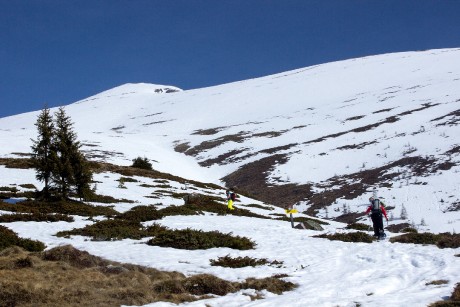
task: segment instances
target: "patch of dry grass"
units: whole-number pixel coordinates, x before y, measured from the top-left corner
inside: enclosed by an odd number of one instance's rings
[[[0,301],[2,306],[102,306],[141,305],[161,301],[180,303],[209,298],[210,294],[223,295],[245,289],[251,288],[260,290],[265,289],[274,293],[280,293],[291,290],[297,286],[293,284],[274,277],[262,279],[249,279],[241,283],[226,281],[208,274],[201,274],[189,277],[177,272],[167,272],[135,265],[117,263],[100,258],[78,250],[70,246],[61,246],[42,253],[30,253],[18,247],[13,247],[0,251]]]

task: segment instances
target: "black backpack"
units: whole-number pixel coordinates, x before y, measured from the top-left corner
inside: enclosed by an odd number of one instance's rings
[[[380,213],[381,211],[380,207],[380,203],[379,199],[374,199],[372,202],[371,207],[372,213]]]

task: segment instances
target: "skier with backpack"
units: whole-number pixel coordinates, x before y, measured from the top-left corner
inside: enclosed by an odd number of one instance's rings
[[[371,197],[369,198],[370,204],[365,213],[367,213],[365,214],[371,213],[370,217],[371,217],[373,225],[374,232],[374,236],[378,238],[378,239],[382,239],[386,237],[386,234],[384,233],[383,224],[383,215],[388,223],[388,219],[387,214],[382,202],[377,198]]]
[[[233,192],[233,189],[231,189],[226,191],[227,201],[227,206],[229,210],[234,210],[233,206],[233,202],[235,201],[237,197],[236,193]]]

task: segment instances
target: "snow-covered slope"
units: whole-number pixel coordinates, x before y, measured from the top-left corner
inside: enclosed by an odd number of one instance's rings
[[[358,212],[375,187],[398,216],[403,204],[407,207],[413,223],[420,223],[423,218],[433,231],[449,231],[459,228],[459,163],[460,49],[447,49],[382,55],[325,64],[265,77],[196,90],[180,91],[176,88],[145,84],[127,84],[66,106],[66,110],[75,123],[75,128],[88,156],[128,166],[136,156],[144,156],[155,161],[154,167],[160,170],[203,181],[216,182],[223,177],[227,185],[235,185],[268,202],[285,205],[300,201],[302,209],[309,209],[310,214],[333,217],[342,214],[342,208],[349,207],[351,212]],[[37,111],[0,119],[0,155],[4,157],[30,152],[30,138],[34,138]],[[291,193],[291,183],[298,184],[298,193]]]
[[[335,218],[340,221],[359,219],[369,223],[362,215],[368,198],[375,190],[384,199],[393,218],[389,224],[409,223],[432,232],[458,232],[460,228],[460,165],[459,111],[460,107],[460,48],[383,55],[319,65],[267,77],[183,92],[176,87],[146,84],[126,84],[67,106],[66,111],[75,123],[75,129],[89,158],[127,166],[138,156],[150,158],[158,170],[204,182],[224,182],[251,193],[261,202],[243,196],[237,205],[265,215],[274,217],[285,212],[280,208],[260,208],[265,202],[280,205],[298,203],[297,208],[320,217]],[[278,274],[299,285],[296,290],[279,295],[264,291],[248,290],[187,304],[191,306],[366,306],[423,306],[448,296],[459,279],[458,249],[440,249],[434,246],[392,243],[347,243],[314,238],[318,231],[292,229],[289,222],[273,219],[263,219],[206,213],[199,216],[170,216],[156,222],[174,229],[190,228],[228,232],[251,238],[257,245],[254,250],[241,251],[224,248],[191,251],[145,245],[145,239],[98,242],[80,236],[56,237],[56,232],[92,224],[92,220],[76,216],[74,223],[16,222],[2,224],[24,237],[44,241],[49,248],[63,244],[69,244],[107,259],[144,265],[167,270],[176,270],[189,275],[209,273],[228,280],[241,281],[248,277],[266,277]],[[157,202],[164,206],[182,204],[182,200],[171,196],[185,191],[202,193],[223,199],[224,191],[135,176],[136,182],[126,182],[126,189],[118,189],[120,173],[103,172],[95,175],[98,193],[137,202],[117,203],[113,208],[122,213],[137,205],[146,205]],[[19,157],[30,152],[31,139],[36,137],[35,123],[38,111],[0,119],[0,157]],[[262,258],[284,262],[280,267],[263,266],[235,269],[211,266],[209,260],[225,256]],[[10,169],[0,164],[0,187],[14,187],[22,191],[29,184],[42,187],[35,179],[33,170]],[[330,221],[322,233],[348,232],[343,223]],[[409,220],[400,220],[400,213],[404,204],[408,212]],[[158,303],[153,306],[172,306],[168,303]],[[252,301],[255,296],[265,298]]]

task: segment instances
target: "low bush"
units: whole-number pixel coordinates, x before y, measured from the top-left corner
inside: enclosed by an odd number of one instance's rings
[[[284,292],[293,290],[298,286],[294,283],[285,281],[276,277],[269,277],[261,279],[249,278],[244,282],[242,283],[241,288],[245,289],[266,290],[279,295]]]
[[[401,232],[406,233],[418,233],[418,230],[412,227],[407,227],[403,229],[402,228]]]
[[[368,231],[370,226],[362,223],[358,223],[357,222],[349,224],[346,227],[346,229],[351,229],[364,231]]]
[[[226,215],[243,216],[259,218],[266,219],[271,219],[265,216],[254,213],[246,209],[237,208],[236,206],[234,210],[229,210],[226,205],[223,205],[216,200],[219,199],[214,197],[201,195],[197,195],[192,198],[188,197],[187,196],[185,200],[186,204],[179,206],[170,206],[159,211],[163,216],[184,215],[200,215],[204,212],[208,212],[215,213],[219,215]]]
[[[456,307],[460,306],[460,283],[457,283],[450,298],[446,300],[436,302],[429,305],[428,307]]]
[[[48,261],[60,261],[69,264],[73,267],[80,268],[90,268],[94,267],[105,266],[109,264],[109,262],[101,258],[92,255],[85,251],[81,251],[75,248],[70,245],[64,245],[45,251],[40,254],[41,259]]]
[[[91,216],[97,216],[101,215],[110,216],[116,215],[119,213],[111,208],[99,206],[95,206],[72,200],[51,201],[49,202],[45,201],[27,200],[14,204],[0,203],[0,210],[25,213],[44,213],[42,214],[57,213],[70,215]]]
[[[389,240],[392,242],[404,243],[425,244],[430,244],[438,246],[440,248],[456,248],[460,247],[460,234],[442,233],[438,234],[428,233],[408,233],[400,236],[394,237]]]
[[[19,191],[16,187],[12,187],[2,186],[4,187],[0,187],[0,192],[8,192],[15,193]]]
[[[139,182],[139,181],[133,178],[129,177],[121,177],[116,181],[123,182]]]
[[[313,237],[324,238],[331,240],[336,240],[346,242],[357,242],[372,243],[375,239],[371,236],[366,233],[358,231],[359,232],[343,233],[336,233],[331,235],[329,234],[324,234],[315,236]]]
[[[39,241],[21,238],[14,232],[6,227],[0,225],[0,250],[13,246],[18,246],[23,248],[26,250],[35,252],[36,251],[41,251],[45,249],[45,244]]]
[[[168,229],[161,231],[152,239],[147,242],[147,244],[163,247],[168,247],[191,250],[217,248],[222,247],[226,247],[234,249],[243,250],[253,249],[255,247],[255,243],[246,237],[234,236],[230,234],[224,234],[217,231],[204,232],[204,231],[187,228],[183,230],[172,230]]]
[[[247,256],[243,257],[239,257],[233,258],[228,255],[222,257],[218,257],[218,260],[211,259],[210,262],[212,266],[219,266],[233,268],[238,268],[250,266],[254,267],[256,266],[269,264],[270,265],[282,266],[283,262],[276,261],[270,262],[266,258],[258,259],[252,258]]]
[[[34,166],[31,159],[27,158],[0,158],[0,165],[5,165],[6,168],[26,169],[30,169],[35,167]]]
[[[59,222],[57,221],[73,222],[74,218],[67,215],[59,214],[49,214],[39,213],[35,213],[27,214],[21,213],[0,215],[0,223],[7,223],[20,221],[49,222]]]
[[[92,194],[86,197],[85,200],[89,202],[103,203],[107,204],[116,203],[134,203],[134,201],[126,199],[117,199],[111,196],[105,195],[101,195],[93,193]]]
[[[141,184],[138,186],[146,188],[156,188],[156,186],[155,185],[145,184]]]
[[[438,240],[436,244],[439,248],[456,248],[460,247],[460,234],[459,234],[442,233],[438,235]]]
[[[106,241],[128,239],[126,238],[138,240],[145,237],[155,236],[160,232],[166,229],[165,227],[154,224],[154,225],[147,227],[142,226],[141,222],[118,219],[110,219],[97,222],[91,225],[88,225],[83,228],[70,230],[71,231],[62,231],[57,233],[56,236],[61,237],[67,237],[73,235],[78,235],[91,237],[95,241]]]
[[[320,224],[321,225],[329,225],[329,223],[316,219],[314,219],[306,217],[294,217],[293,220],[294,222],[301,223],[305,223],[309,221]],[[290,221],[290,217],[282,214],[278,214],[276,215],[281,217],[276,219],[276,220],[289,221]],[[276,214],[272,214],[270,215],[274,215]]]
[[[28,189],[37,190],[36,186],[32,184],[20,184],[19,186],[23,188]]]
[[[460,301],[460,283],[457,283],[451,296],[451,300],[456,301]]]
[[[404,230],[411,227],[411,224],[407,223],[398,223],[400,224],[395,224],[387,225],[386,229],[391,232],[395,233],[406,232]]]
[[[133,164],[130,166],[132,167],[147,170],[153,170],[152,165],[146,157],[142,158],[140,157],[136,157],[138,158],[133,159]]]
[[[425,283],[426,286],[433,285],[440,285],[447,284],[450,282],[447,280],[436,280],[429,282]]]
[[[117,215],[116,218],[132,221],[142,222],[161,219],[163,216],[156,208],[155,206],[151,205],[149,206],[136,206],[132,208],[128,211],[124,213]]]
[[[195,275],[188,278],[182,282],[184,289],[188,292],[193,295],[199,295],[212,294],[222,296],[237,291],[237,288],[234,283],[223,280],[215,276],[208,274],[198,274],[200,275]]]

